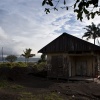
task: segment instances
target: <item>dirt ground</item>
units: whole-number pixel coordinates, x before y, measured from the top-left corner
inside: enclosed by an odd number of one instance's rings
[[[25,76],[19,80],[10,80],[6,81],[9,83],[5,86],[0,88],[0,100],[44,100],[43,95],[48,94],[54,93],[58,96],[56,98],[56,96],[53,98],[48,97],[44,99],[47,100],[100,100],[100,82],[99,80],[95,80],[95,82],[87,81],[72,81],[62,80],[50,79],[37,77],[30,75],[26,75],[28,76]],[[35,96],[39,96],[39,98],[37,97]]]

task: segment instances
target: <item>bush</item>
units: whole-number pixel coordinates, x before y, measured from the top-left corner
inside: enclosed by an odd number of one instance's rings
[[[19,78],[24,75],[28,72],[28,67],[26,67],[27,65],[25,63],[21,62],[17,62],[9,63],[11,62],[7,62],[3,63],[0,63],[0,79],[9,79],[7,78],[12,79],[11,77],[13,77],[13,80],[15,78]]]
[[[30,73],[31,76],[31,74],[39,77],[46,77],[47,75],[46,67],[46,63],[44,62],[40,62],[42,63],[35,64],[33,68],[33,73]]]
[[[4,63],[0,63],[0,68],[3,67],[11,67],[9,68],[18,67],[27,67],[27,64],[23,62],[15,62],[11,63],[8,62]]]
[[[0,68],[5,67],[11,67],[11,64],[9,63],[0,63]]]
[[[40,62],[42,63],[38,63],[37,66],[36,66],[38,71],[46,70],[46,63],[44,62]]]
[[[11,69],[11,67],[7,66],[7,64],[0,64],[0,79],[6,79],[9,74],[9,73]]]
[[[30,71],[31,70],[27,67],[16,67],[18,66],[11,68],[11,69],[9,73],[9,78],[8,76],[9,80],[19,80],[26,77],[27,75]]]
[[[27,66],[29,67],[33,67],[38,63],[34,62],[28,62]]]
[[[19,67],[27,67],[27,64],[24,62],[19,62],[15,63],[15,68],[16,66]]]

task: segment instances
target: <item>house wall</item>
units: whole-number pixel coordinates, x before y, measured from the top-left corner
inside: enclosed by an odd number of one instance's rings
[[[96,73],[95,72],[96,61],[95,60],[96,57],[91,55],[78,55],[80,56],[74,55],[69,55],[66,53],[59,53],[57,54],[47,54],[47,62],[48,66],[47,64],[48,68],[48,76],[52,76],[53,78],[53,75],[51,71],[52,67],[51,60],[53,55],[54,56],[63,56],[63,66],[64,74],[65,75],[61,76],[66,78],[69,73],[69,77],[71,77],[76,76],[76,72],[77,62],[82,62],[82,63],[81,65],[83,66],[82,64],[85,64],[83,63],[85,62],[86,62],[85,66],[86,64],[86,72],[85,73],[87,74],[84,75],[84,72],[82,76],[89,76],[93,77],[92,76],[94,77]],[[64,71],[67,70],[66,68],[66,66],[69,66],[69,71]],[[68,63],[66,63],[67,60]],[[55,77],[57,77],[56,75]]]
[[[71,67],[69,73],[68,71],[68,67],[65,66],[70,66],[70,65],[69,61],[70,63],[69,58],[67,54],[62,54],[58,53],[60,54],[47,54],[47,66],[49,70],[48,71],[48,77],[52,77],[57,78],[55,77],[63,78],[67,78],[69,74],[71,77]],[[53,56],[58,56],[58,58],[63,59],[61,60],[60,60],[52,62],[52,57],[55,57]],[[53,67],[56,67],[57,68],[52,68],[52,64],[53,62]],[[56,63],[56,66],[55,66],[54,62]],[[63,62],[61,63],[60,61],[61,61]],[[55,69],[56,73],[54,71]],[[60,57],[61,55],[61,58]]]

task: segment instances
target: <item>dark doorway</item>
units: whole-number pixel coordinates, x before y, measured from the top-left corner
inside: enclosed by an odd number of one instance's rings
[[[76,76],[87,76],[87,62],[85,61],[77,61],[76,64]]]

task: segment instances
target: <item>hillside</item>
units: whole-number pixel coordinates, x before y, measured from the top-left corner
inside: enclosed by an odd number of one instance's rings
[[[29,58],[29,62],[36,62],[41,58]],[[17,60],[19,62],[24,62],[25,60],[25,58],[23,57],[18,57]],[[0,62],[2,62],[2,57],[0,57]],[[5,62],[5,57],[3,59]]]

